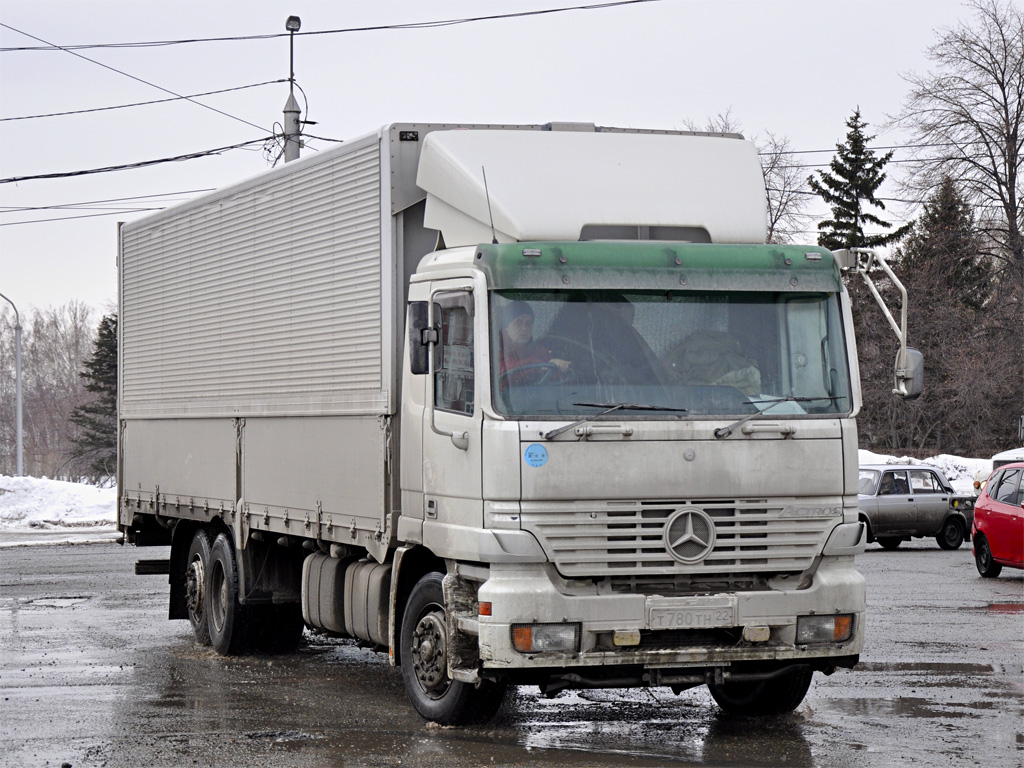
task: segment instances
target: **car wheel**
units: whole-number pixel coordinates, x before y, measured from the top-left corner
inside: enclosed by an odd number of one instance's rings
[[[203,645],[210,645],[211,641],[209,629],[208,616],[205,609],[205,595],[210,557],[210,545],[207,533],[201,529],[196,531],[191,542],[185,570],[185,595],[188,617],[197,641]]]
[[[898,537],[879,537],[875,540],[885,549],[891,551],[898,549],[903,540]]]
[[[954,517],[949,517],[944,522],[942,528],[936,538],[939,547],[945,550],[954,550],[959,548],[964,538],[963,530],[959,521]]]
[[[207,577],[205,600],[205,609],[208,619],[210,637],[213,648],[221,655],[237,655],[245,648],[249,628],[250,610],[238,601],[238,580],[234,545],[227,534],[222,533],[217,536],[212,547]]]
[[[767,680],[744,682],[709,683],[708,686],[712,696],[721,709],[730,714],[744,716],[782,715],[793,710],[803,701],[811,683],[813,672],[807,669],[797,669]]]
[[[974,547],[976,566],[980,575],[986,578],[994,578],[998,576],[1002,569],[1002,565],[994,561],[991,552],[990,547],[984,535],[980,535],[976,538]]]

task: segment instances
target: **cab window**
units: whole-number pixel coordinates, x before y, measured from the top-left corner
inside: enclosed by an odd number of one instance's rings
[[[474,411],[474,341],[472,309],[472,297],[466,293],[438,294],[434,304],[435,323],[439,331],[439,343],[435,346],[434,371],[434,404],[437,409],[471,415]]]

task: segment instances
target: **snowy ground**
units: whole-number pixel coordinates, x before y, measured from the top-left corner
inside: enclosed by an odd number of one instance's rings
[[[0,547],[43,543],[48,544],[63,542],[84,543],[90,541],[117,539],[121,536],[116,530],[116,489],[95,487],[91,485],[28,477],[12,477],[0,475]]]
[[[0,547],[43,543],[50,544],[65,541],[79,543],[120,538],[116,529],[116,489],[95,487],[90,485],[26,477],[11,477],[0,475]],[[978,472],[987,477],[992,467],[992,460],[957,457],[945,454],[922,460],[881,455],[861,450],[858,455],[860,464],[896,463],[928,464],[941,469],[957,492],[967,494],[973,492],[973,483]]]

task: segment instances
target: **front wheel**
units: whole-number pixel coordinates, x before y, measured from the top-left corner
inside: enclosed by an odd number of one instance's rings
[[[447,661],[448,636],[441,573],[430,573],[421,578],[414,587],[406,604],[401,627],[401,671],[407,694],[414,708],[423,718],[445,725],[460,725],[489,720],[501,706],[507,691],[507,685],[503,683],[483,682],[479,686],[450,679]]]
[[[954,517],[949,517],[944,522],[942,528],[936,538],[937,543],[943,550],[954,550],[959,548],[964,539],[963,529],[959,521]]]
[[[992,555],[990,547],[984,535],[979,535],[976,540],[974,545],[976,566],[979,573],[982,577],[989,578],[994,578],[998,576],[1002,569],[1002,565],[996,562]]]
[[[766,680],[747,682],[708,683],[708,686],[712,696],[720,708],[729,714],[747,716],[781,715],[792,711],[802,702],[809,688],[814,673],[808,669],[796,669]]]

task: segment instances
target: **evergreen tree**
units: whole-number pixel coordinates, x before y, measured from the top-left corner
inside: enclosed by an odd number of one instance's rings
[[[85,389],[97,396],[93,400],[75,409],[70,420],[81,429],[75,440],[74,457],[90,461],[90,468],[99,478],[112,476],[116,470],[117,432],[117,382],[118,372],[117,349],[117,315],[103,316],[99,325],[93,355],[85,364],[85,369],[80,375],[85,381]]]
[[[981,309],[989,296],[992,271],[991,263],[981,255],[981,244],[972,208],[964,198],[953,180],[947,175],[924,206],[923,213],[912,229],[902,248],[897,251],[898,268],[911,280],[923,275],[927,283],[940,288],[944,299],[958,302],[972,309]]]
[[[830,164],[831,171],[818,171],[808,179],[809,186],[832,208],[833,218],[819,222],[819,245],[832,249],[881,246],[893,242],[905,234],[909,226],[885,234],[869,235],[864,232],[865,225],[872,225],[888,231],[892,225],[863,208],[871,206],[885,211],[885,204],[875,197],[875,193],[886,177],[883,169],[893,155],[892,150],[879,158],[866,146],[875,136],[865,136],[866,123],[862,122],[858,107],[846,124],[849,129],[844,144],[837,144],[837,154]]]

